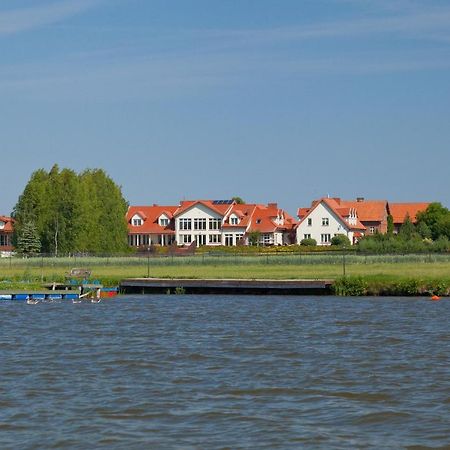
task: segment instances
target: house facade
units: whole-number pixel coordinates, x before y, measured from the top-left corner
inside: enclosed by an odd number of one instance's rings
[[[318,245],[325,246],[331,245],[331,241],[333,237],[340,234],[347,236],[352,244],[356,243],[359,238],[365,233],[366,229],[359,220],[356,209],[351,207],[342,206],[339,199],[329,198],[323,198],[318,200],[313,201],[310,208],[299,208],[298,213],[300,221],[296,228],[296,241],[299,245],[303,239],[314,239]]]
[[[127,212],[128,236],[128,243],[131,247],[142,248],[147,248],[153,245],[171,245],[175,240],[175,230],[173,224],[173,220],[174,214],[177,209],[177,206],[164,206],[155,205],[151,206],[130,206]]]
[[[0,216],[0,256],[10,256],[14,249],[12,243],[12,239],[14,228],[14,220],[10,217],[4,216]]]
[[[182,201],[179,206],[163,207],[155,205],[149,207],[135,206],[129,208],[127,216],[129,231],[129,246],[138,247],[154,245],[170,245],[174,243],[180,246],[187,246],[195,242],[196,246],[226,246],[247,245],[254,243],[261,245],[286,245],[294,242],[293,234],[296,221],[275,203],[271,203],[267,205],[253,204],[238,204],[232,200],[197,200],[193,201]],[[160,228],[164,224],[164,231]]]

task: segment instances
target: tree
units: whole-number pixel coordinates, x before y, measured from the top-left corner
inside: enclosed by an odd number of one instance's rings
[[[127,228],[125,217],[128,206],[122,195],[121,190],[104,171],[99,169],[87,170],[80,175],[69,169],[60,170],[58,166],[54,165],[49,172],[41,169],[33,173],[14,209],[13,216],[16,220],[17,237],[25,223],[31,221],[35,224],[42,247],[42,251],[56,255],[77,252],[104,253],[123,252],[128,250],[127,241]]]
[[[236,202],[238,204],[245,204],[245,202],[241,197],[237,196],[233,197],[232,196],[232,200]]]
[[[258,246],[259,244],[260,237],[261,233],[258,231],[249,231],[248,235],[248,241],[250,245],[254,246]]]
[[[423,239],[431,239],[432,237],[432,235],[430,227],[423,221],[421,222],[419,222],[416,227],[416,230]]]
[[[417,236],[416,230],[415,227],[410,218],[409,215],[406,215],[405,219],[402,225],[401,226],[399,233],[399,238],[406,240],[410,240]]]
[[[392,235],[394,232],[394,224],[393,217],[390,213],[387,217],[387,233],[388,235]]]
[[[443,207],[441,203],[436,202],[430,204],[425,211],[420,212],[417,214],[417,218],[418,224],[424,223],[428,226],[431,231],[431,235],[433,240],[437,240],[442,234],[446,235],[446,228],[445,224],[450,216],[450,212],[447,208]]]
[[[332,246],[336,246],[347,247],[351,245],[350,239],[345,235],[343,234],[336,234],[331,240],[331,244]]]
[[[36,227],[33,222],[27,222],[21,227],[20,233],[17,237],[17,251],[22,254],[28,256],[33,256],[40,253],[41,248],[41,244],[38,232]]]

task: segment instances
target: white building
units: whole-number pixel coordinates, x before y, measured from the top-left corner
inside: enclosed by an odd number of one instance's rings
[[[335,199],[323,198],[312,203],[311,208],[299,208],[298,213],[300,221],[297,226],[296,235],[297,244],[300,244],[303,239],[313,238],[320,245],[331,245],[331,239],[335,236],[340,234],[347,236],[353,245],[364,232],[365,228],[358,219],[356,208],[342,207]]]
[[[252,242],[261,245],[283,245],[293,243],[295,239],[294,234],[295,220],[283,210],[278,208],[277,203],[271,203],[267,205],[251,204],[238,204],[232,200],[197,200],[195,201],[182,201],[178,207],[153,205],[149,207],[139,206],[133,206],[129,208],[127,218],[129,233],[129,245],[133,247],[140,247],[152,245],[169,245],[174,242],[180,246],[191,245],[194,241],[197,246],[226,246],[247,245]]]

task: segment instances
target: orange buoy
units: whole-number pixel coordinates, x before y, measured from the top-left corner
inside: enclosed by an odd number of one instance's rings
[[[431,298],[431,300],[435,301],[439,301],[441,298],[438,296],[437,295],[433,295]]]

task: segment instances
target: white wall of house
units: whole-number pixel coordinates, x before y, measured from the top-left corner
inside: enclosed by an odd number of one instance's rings
[[[327,205],[322,202],[301,222],[297,229],[297,243],[299,244],[304,239],[308,237],[315,239],[318,245],[330,245],[333,237],[338,234],[345,234],[353,243],[353,232],[350,232],[345,222],[332,211]]]
[[[221,228],[215,229],[211,229],[210,219],[218,219],[223,220],[223,216],[201,204],[196,204],[175,218],[175,223],[176,241],[178,245],[189,245],[191,242],[196,241],[198,246],[203,245],[222,245],[222,237]],[[190,220],[190,229],[183,229],[183,223],[189,223]]]

